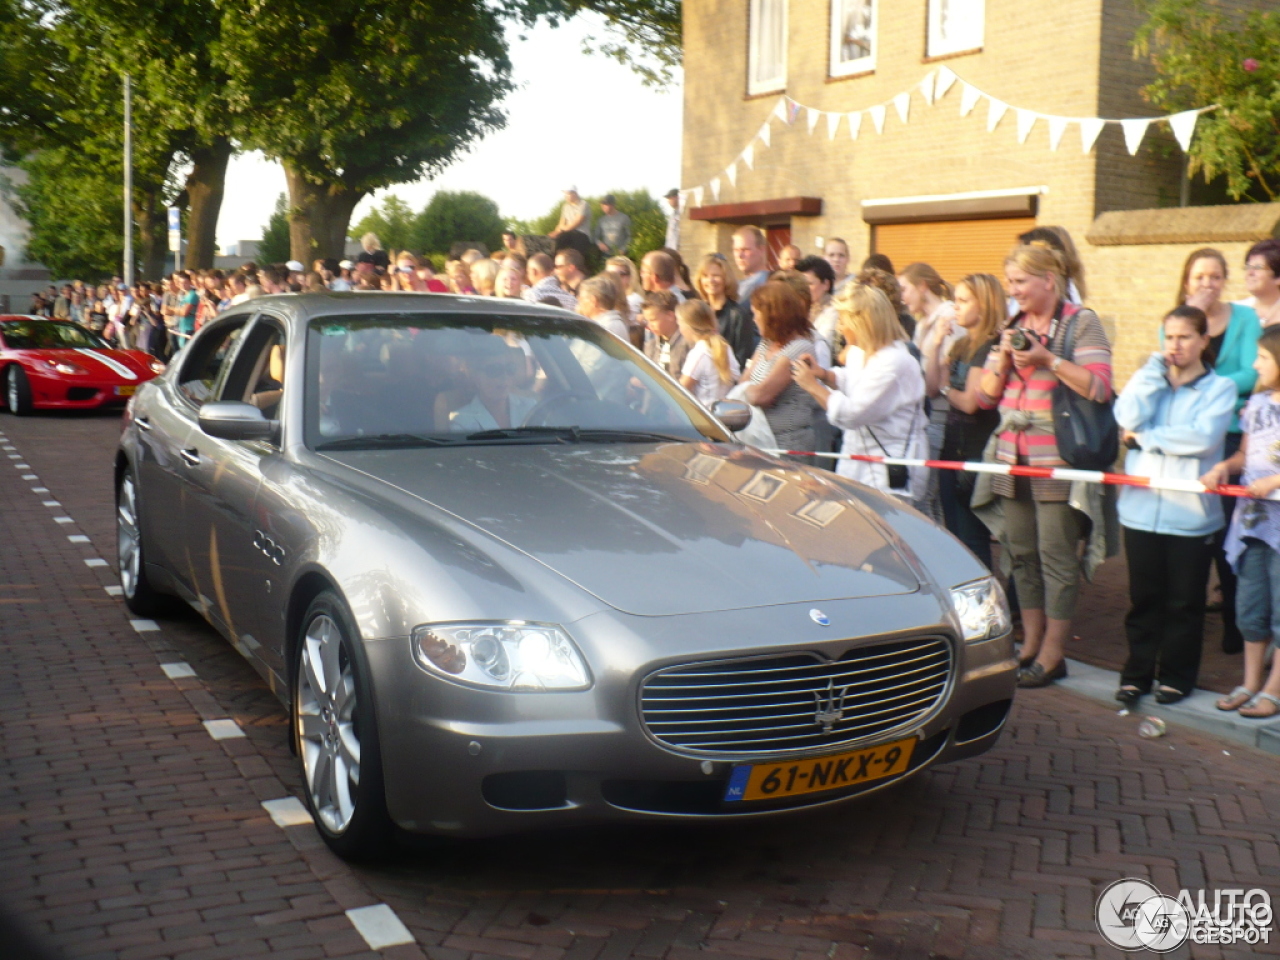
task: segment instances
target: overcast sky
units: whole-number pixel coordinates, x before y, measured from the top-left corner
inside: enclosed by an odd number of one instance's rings
[[[507,128],[482,140],[434,180],[396,186],[389,190],[419,210],[437,190],[474,190],[494,199],[504,216],[526,219],[546,212],[570,183],[587,196],[613,189],[647,189],[656,196],[679,184],[682,110],[679,81],[661,92],[645,87],[629,69],[601,55],[582,53],[583,38],[604,33],[600,20],[582,17],[554,31],[545,25],[528,32],[526,41],[512,38],[511,51],[514,81],[521,86],[504,104],[508,117]],[[258,239],[280,193],[286,190],[282,169],[256,154],[234,158],[228,170],[226,195],[218,225],[218,242],[224,249],[242,239]],[[381,193],[358,206],[353,224],[381,197]]]

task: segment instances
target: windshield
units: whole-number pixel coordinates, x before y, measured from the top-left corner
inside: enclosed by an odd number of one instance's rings
[[[661,376],[630,347],[591,321],[555,317],[400,314],[327,317],[310,322],[307,350],[307,444],[317,450],[522,443],[618,442],[729,440],[723,429],[694,401]]]
[[[10,321],[0,324],[0,332],[3,336],[5,344],[11,349],[44,349],[77,348],[109,349],[108,344],[92,333],[74,324],[50,321]]]

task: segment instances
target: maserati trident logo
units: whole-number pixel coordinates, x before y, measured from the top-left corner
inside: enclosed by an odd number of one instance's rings
[[[835,725],[843,716],[844,703],[847,693],[847,687],[835,688],[833,680],[829,680],[828,685],[825,691],[814,691],[813,695],[815,699],[815,723],[821,726],[824,735],[832,733]]]
[[[830,618],[822,611],[817,608],[812,608],[809,612],[809,616],[816,624],[823,626],[829,626],[831,622]]]

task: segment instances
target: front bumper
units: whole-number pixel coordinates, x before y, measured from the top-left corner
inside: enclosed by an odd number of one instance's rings
[[[32,374],[28,371],[33,407],[40,409],[93,409],[125,405],[144,381],[126,384],[104,381],[92,377],[56,378]]]
[[[951,682],[939,704],[916,723],[861,741],[781,755],[716,754],[678,750],[658,742],[643,728],[638,695],[645,676],[671,664],[808,649],[836,659],[855,645],[906,636],[954,636],[952,625],[940,619],[937,600],[919,595],[822,605],[834,621],[880,627],[873,634],[834,638],[807,619],[810,604],[674,618],[641,618],[612,613],[595,615],[568,627],[596,671],[592,689],[573,693],[508,693],[463,688],[428,673],[414,662],[408,637],[374,641],[364,644],[374,687],[388,810],[399,826],[410,831],[465,836],[491,835],[571,823],[657,819],[737,819],[772,815],[840,802],[885,787],[930,766],[983,753],[996,742],[1012,702],[1016,670],[1010,636],[967,645],[956,641]],[[723,798],[734,767],[742,763],[776,762],[794,757],[828,756],[911,737],[917,738],[909,767],[899,775],[781,801],[725,802]],[[749,638],[789,636],[789,645],[750,644]],[[663,648],[679,649],[681,654],[659,658],[644,653]],[[730,649],[710,638],[727,637],[740,641]]]

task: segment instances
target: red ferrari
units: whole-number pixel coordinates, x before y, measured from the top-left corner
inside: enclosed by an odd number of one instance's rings
[[[164,364],[142,351],[112,349],[103,339],[74,323],[22,316],[0,316],[0,379],[4,387],[4,400],[10,413],[23,417],[35,409],[89,409],[125,404],[140,385],[164,371]]]

